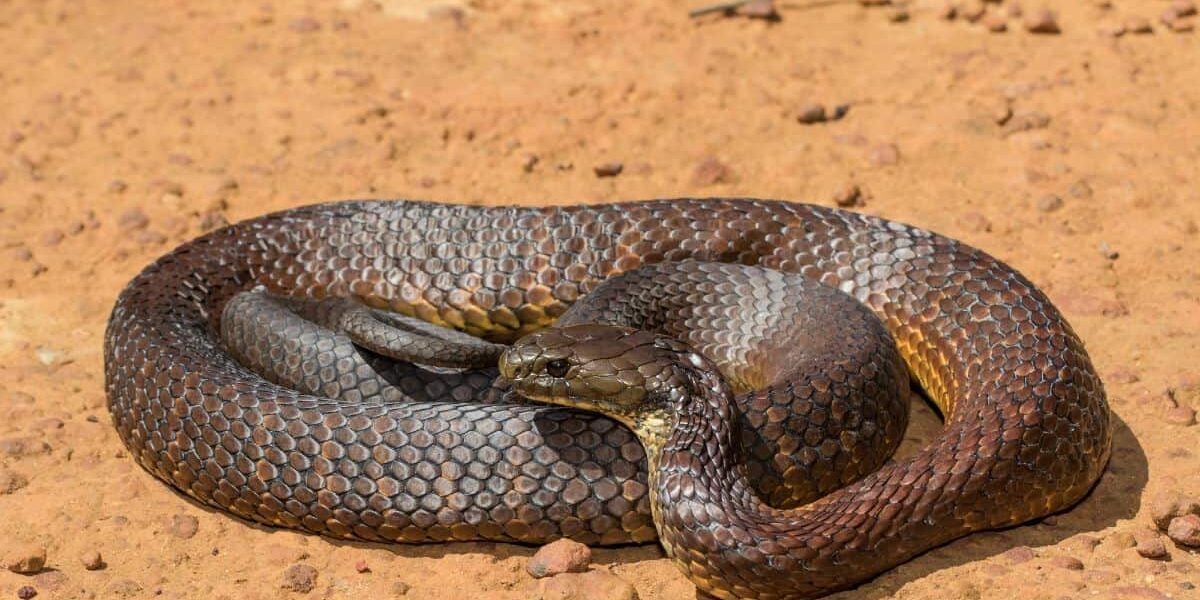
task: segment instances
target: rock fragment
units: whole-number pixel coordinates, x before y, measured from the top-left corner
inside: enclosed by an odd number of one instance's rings
[[[1027,546],[1017,546],[1002,553],[1002,556],[1012,564],[1018,564],[1030,561],[1036,556],[1033,550]]]
[[[35,574],[39,572],[45,567],[47,558],[45,547],[39,544],[19,544],[8,550],[4,560],[4,565],[9,571],[20,574]]]
[[[1142,557],[1155,560],[1167,558],[1169,556],[1168,551],[1159,534],[1153,531],[1143,529],[1139,530],[1134,533],[1135,547],[1137,553]]]
[[[592,556],[590,548],[583,544],[565,538],[550,543],[540,548],[530,560],[525,570],[535,578],[549,577],[563,573],[575,573],[587,571]]]
[[[897,164],[900,159],[900,152],[898,148],[895,144],[883,143],[885,144],[879,144],[871,148],[868,153],[868,157],[871,163],[876,166],[888,166]]]
[[[594,174],[600,178],[615,177],[621,173],[624,168],[623,163],[617,162],[610,162],[599,164],[593,167]]]
[[[1080,571],[1084,569],[1084,564],[1077,558],[1069,556],[1054,556],[1049,561],[1050,564],[1056,567],[1068,570],[1075,570]]]
[[[833,197],[833,200],[836,205],[843,208],[858,207],[865,205],[865,200],[863,192],[859,186],[853,183],[849,183],[836,192]]]
[[[36,589],[30,586],[21,586],[17,591],[17,597],[22,600],[28,600],[35,597],[39,594]]]
[[[87,571],[94,571],[103,569],[106,565],[100,552],[93,550],[89,550],[80,555],[80,563]]]
[[[140,208],[132,208],[122,213],[118,218],[117,226],[123,231],[130,231],[144,229],[149,225],[150,220]]]
[[[318,571],[314,568],[306,564],[298,563],[287,568],[284,573],[281,587],[293,591],[301,593],[307,593],[313,590],[316,586],[318,578]]]
[[[810,102],[801,106],[796,117],[797,121],[802,124],[813,124],[825,122],[827,119],[826,109],[821,103]]]
[[[724,163],[713,157],[709,157],[704,159],[697,164],[693,172],[692,180],[695,185],[702,186],[708,186],[728,182],[731,178],[731,169]]]
[[[189,539],[195,536],[198,530],[198,519],[190,515],[177,514],[172,517],[169,527],[170,534],[181,539]]]
[[[1036,34],[1058,34],[1062,32],[1058,22],[1057,17],[1053,12],[1047,9],[1043,9],[1030,12],[1025,18],[1023,23],[1026,31]]]
[[[1036,203],[1038,210],[1042,212],[1052,212],[1060,209],[1063,205],[1063,201],[1058,195],[1049,194],[1039,198]]]
[[[1200,548],[1200,516],[1193,514],[1189,514],[1172,519],[1167,528],[1167,535],[1171,540],[1180,545],[1190,548]]]

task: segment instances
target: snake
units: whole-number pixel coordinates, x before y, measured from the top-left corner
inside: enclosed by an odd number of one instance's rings
[[[342,538],[391,542],[486,540],[539,543],[563,537],[601,545],[659,540],[702,593],[721,598],[812,598],[853,586],[935,547],[975,531],[1012,526],[1068,508],[1083,498],[1099,478],[1111,453],[1112,424],[1103,386],[1079,337],[1042,291],[1010,266],[955,239],[878,217],[809,204],[744,198],[683,198],[590,205],[488,207],[405,200],[344,201],[293,208],[230,225],[183,244],[145,268],[119,294],[105,334],[105,378],[109,410],[121,440],[143,468],[195,500],[250,520]],[[856,325],[833,332],[760,320],[738,307],[742,298],[793,299],[806,281],[850,299],[877,321],[859,320],[849,307],[839,312]],[[904,420],[897,396],[876,389],[883,380],[899,386],[898,370],[914,380],[945,418],[938,437],[910,457],[887,460]],[[404,339],[423,340],[412,352],[427,357],[465,346],[499,359],[498,367],[477,367],[475,357],[427,366],[384,356]],[[702,318],[663,319],[659,314],[681,296],[725,306],[705,329]],[[823,369],[806,356],[822,354],[860,360]],[[313,322],[322,312],[346,329],[338,333]],[[506,401],[513,391],[540,404]],[[730,322],[749,334],[731,341]],[[813,363],[798,372],[783,363]],[[266,369],[251,370],[234,355]]]

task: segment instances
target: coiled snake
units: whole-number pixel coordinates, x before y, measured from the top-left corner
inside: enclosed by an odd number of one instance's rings
[[[700,589],[719,597],[806,598],[847,587],[965,533],[1023,522],[1071,506],[1096,482],[1110,454],[1110,415],[1100,382],[1077,336],[1043,294],[1016,271],[978,250],[930,232],[876,218],[810,205],[747,199],[682,199],[606,205],[539,208],[479,207],[404,201],[343,202],[297,208],[229,226],[185,244],[142,271],[119,296],[106,332],[105,359],[109,406],[122,440],[147,470],[198,500],[249,519],[343,538],[409,542],[484,539],[538,543],[562,536],[607,545],[660,538]],[[907,459],[885,463],[904,426],[903,365],[942,410],[947,424],[936,441]],[[794,304],[828,299],[836,333],[815,333]],[[508,402],[508,381],[528,398],[603,411],[635,428],[642,442],[608,418],[565,408]],[[437,357],[456,347],[471,351],[430,368],[380,356],[397,347],[404,358]],[[478,364],[520,338],[504,355],[503,379]],[[689,313],[674,297],[688,297],[720,308]],[[819,352],[781,351],[777,344],[815,344]],[[344,327],[340,333],[319,326],[323,316]],[[825,367],[813,353],[840,359]],[[837,304],[846,294],[862,304]]]

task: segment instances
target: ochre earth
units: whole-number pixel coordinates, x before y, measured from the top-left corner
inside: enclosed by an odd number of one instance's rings
[[[569,203],[684,195],[746,195],[862,205],[856,209],[932,229],[984,249],[1019,269],[1060,307],[1084,343],[1104,380],[1116,416],[1112,462],[1095,491],[1073,510],[1037,524],[969,537],[925,554],[846,594],[845,598],[1186,597],[1200,581],[1196,557],[1163,536],[1167,560],[1142,558],[1132,544],[1152,529],[1153,499],[1172,492],[1197,497],[1195,408],[1200,401],[1198,267],[1200,96],[1196,33],[1170,31],[1158,18],[1169,2],[1053,3],[1061,35],[1032,34],[1013,16],[1005,33],[938,16],[940,3],[915,2],[907,20],[853,3],[780,4],[781,23],[716,16],[688,20],[686,3],[609,6],[540,2],[481,2],[430,11],[416,3],[130,5],[123,3],[9,3],[0,8],[0,248],[6,261],[0,282],[0,539],[5,556],[46,550],[48,569],[32,576],[0,570],[0,594],[31,586],[43,597],[291,597],[283,573],[298,562],[316,569],[312,597],[392,596],[529,598],[541,586],[522,571],[532,548],[488,543],[395,547],[343,543],[249,525],[191,503],[140,470],[123,449],[104,411],[100,336],[118,290],[152,258],[218,224],[325,199],[406,196],[470,203]],[[596,562],[635,585],[642,599],[690,597],[692,587],[654,546],[596,551]],[[916,411],[903,454],[929,439],[939,426],[928,411]],[[850,106],[840,120],[799,123],[810,103]],[[1154,33],[1113,38],[1111,25],[1146,19]],[[988,9],[1006,16],[1010,2]]]

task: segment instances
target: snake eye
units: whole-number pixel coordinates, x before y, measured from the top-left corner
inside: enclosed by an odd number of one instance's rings
[[[567,361],[563,359],[556,359],[550,361],[545,364],[545,369],[548,374],[554,377],[562,377],[566,375],[569,366]]]

